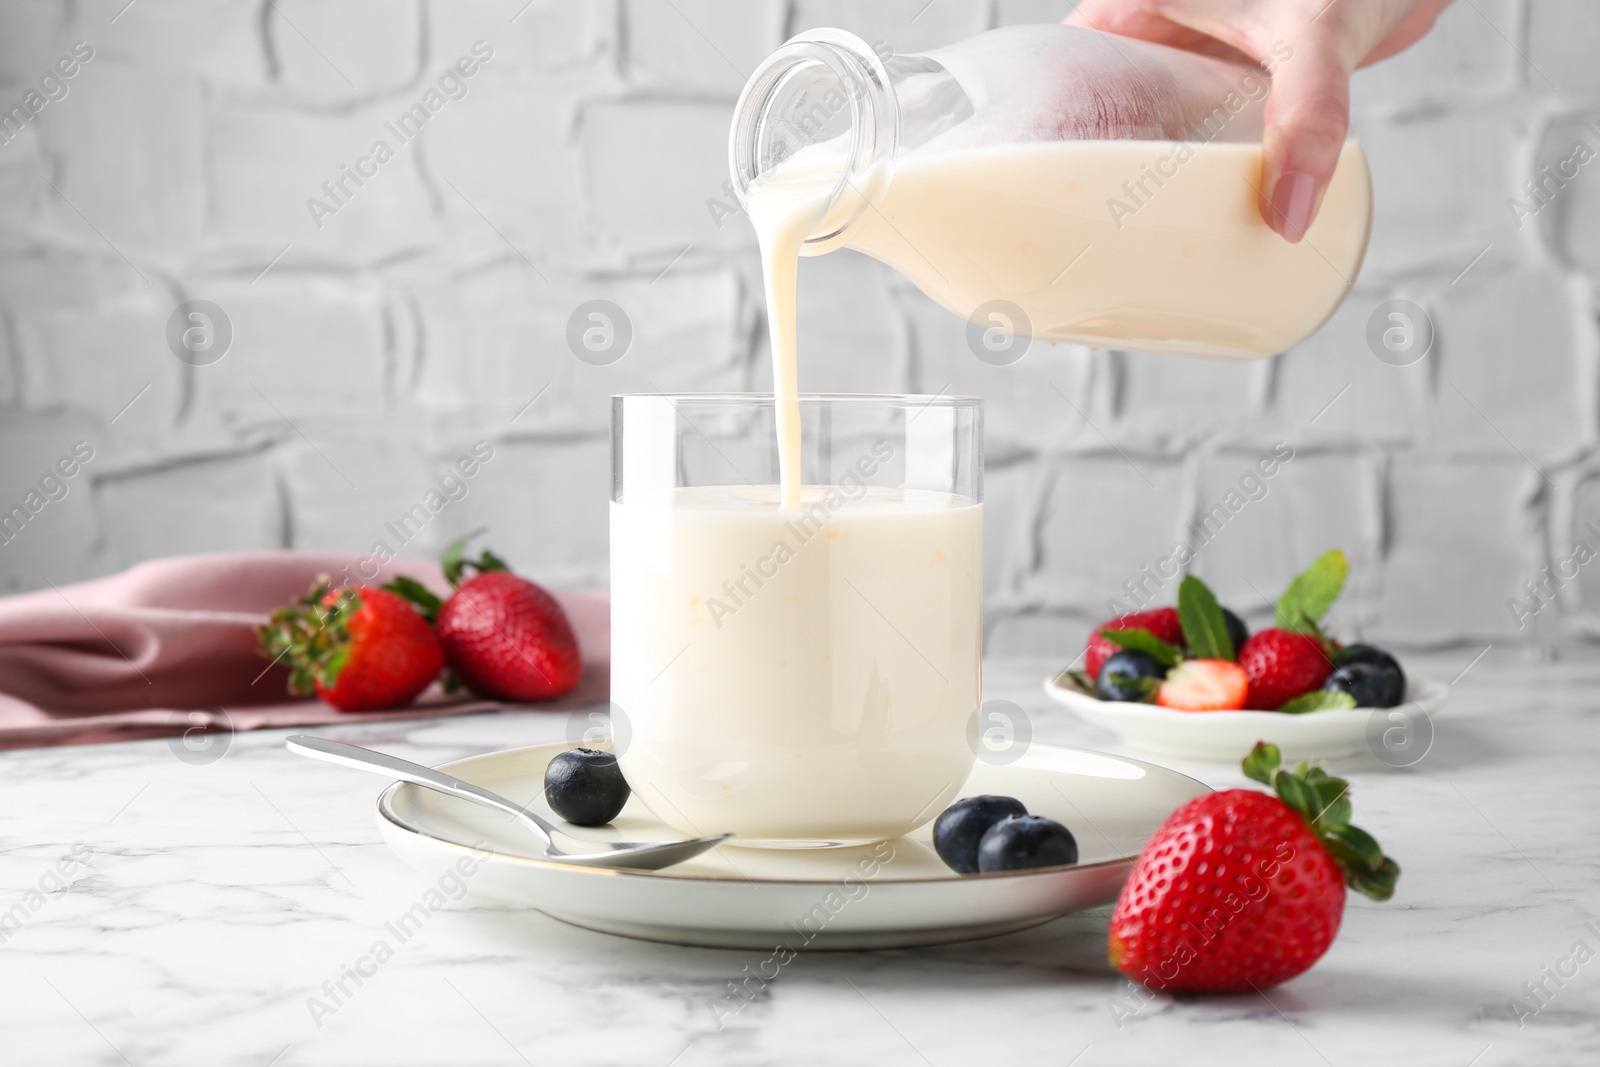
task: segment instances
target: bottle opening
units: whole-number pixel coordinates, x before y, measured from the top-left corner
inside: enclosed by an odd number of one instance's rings
[[[747,82],[736,107],[729,147],[732,185],[742,207],[748,210],[751,187],[785,167],[794,180],[820,192],[824,185],[831,191],[815,229],[807,238],[808,253],[834,246],[865,209],[876,184],[885,180],[898,135],[898,110],[886,67],[870,45],[855,35],[835,29],[818,29],[796,36],[764,61]]]

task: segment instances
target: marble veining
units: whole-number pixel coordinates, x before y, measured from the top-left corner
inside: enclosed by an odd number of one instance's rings
[[[271,1065],[536,1064],[1076,1064],[1407,1064],[1458,1067],[1600,1063],[1600,957],[1600,923],[1600,700],[1596,667],[1504,664],[1492,652],[1460,678],[1427,758],[1403,771],[1362,759],[1335,767],[1353,778],[1357,817],[1405,867],[1396,901],[1381,905],[1353,897],[1337,944],[1313,971],[1265,995],[1202,999],[1155,996],[1131,988],[1104,963],[1107,907],[998,939],[939,948],[800,956],[719,1023],[711,1007],[764,953],[673,947],[615,938],[470,898],[448,904],[400,939],[392,926],[431,886],[380,845],[371,816],[380,781],[288,755],[280,731],[234,736],[224,757],[206,765],[180,759],[164,740],[0,754],[0,1063]],[[429,762],[564,737],[567,716],[528,712],[444,720],[342,725],[326,734]],[[986,691],[1025,707],[1038,739],[1117,751],[1114,739],[1043,699],[1044,661],[990,662]],[[1240,783],[1236,768],[1198,764],[1176,767],[1220,788]],[[1467,652],[1412,665],[1447,680],[1469,663]]]

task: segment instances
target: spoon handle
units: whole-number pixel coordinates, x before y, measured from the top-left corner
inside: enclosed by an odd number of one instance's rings
[[[551,834],[553,828],[532,812],[504,797],[443,772],[381,752],[332,740],[305,735],[292,735],[284,742],[289,750],[314,759],[367,771],[404,781],[511,814],[542,839],[547,849],[555,847]]]

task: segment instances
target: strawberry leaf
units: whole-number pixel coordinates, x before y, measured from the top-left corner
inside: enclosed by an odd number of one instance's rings
[[[481,573],[492,571],[510,571],[509,565],[486,548],[476,561],[465,557],[466,546],[470,541],[487,532],[488,527],[480,527],[447,546],[441,555],[441,566],[445,577],[453,589],[458,587],[469,569]]]
[[[1356,827],[1348,825],[1343,825],[1326,830],[1323,838],[1333,840],[1356,857],[1364,867],[1375,868],[1382,864],[1384,857],[1380,846],[1370,835]]]
[[[1170,668],[1175,666],[1181,658],[1176,648],[1158,638],[1147,629],[1138,628],[1123,630],[1103,629],[1099,634],[1107,641],[1124,649],[1144,652],[1150,655],[1164,666]]]
[[[1279,767],[1281,760],[1279,747],[1259,740],[1242,762],[1241,767],[1246,777],[1263,784],[1271,785],[1272,777]]]
[[[1346,882],[1350,887],[1376,901],[1386,901],[1392,898],[1401,872],[1398,864],[1386,855],[1376,868],[1355,868],[1346,870]]]
[[[1352,812],[1348,781],[1329,775],[1321,766],[1302,761],[1292,770],[1280,766],[1280,750],[1269,744],[1259,741],[1240,764],[1247,778],[1269,785],[1286,806],[1299,815],[1343,873],[1347,886],[1377,901],[1391,899],[1401,872],[1398,863],[1385,855],[1373,837],[1349,823]]]
[[[453,589],[460,584],[464,567],[468,565],[465,555],[466,546],[473,539],[487,532],[487,527],[480,527],[448,545],[441,554],[441,564],[444,576]]]
[[[1346,692],[1333,690],[1314,690],[1290,700],[1279,708],[1280,713],[1291,714],[1301,714],[1320,711],[1352,709],[1358,706],[1355,698]]]
[[[1315,820],[1320,808],[1316,790],[1304,778],[1288,772],[1275,773],[1271,784],[1274,790],[1282,801],[1304,819],[1309,824]]]
[[[399,576],[381,588],[395,593],[412,604],[422,616],[432,624],[436,622],[439,611],[443,605],[443,601],[420,583],[408,577]]]
[[[1349,784],[1346,780],[1330,776],[1319,765],[1307,774],[1307,780],[1317,794],[1318,807],[1315,822],[1318,827],[1330,827],[1347,826],[1352,814],[1352,806],[1349,796]]]
[[[333,685],[345,661],[348,638],[347,620],[360,607],[360,597],[349,588],[335,590],[328,575],[320,575],[306,595],[273,613],[257,630],[262,653],[276,664],[281,663],[290,670],[289,691],[295,695],[309,695],[318,681],[328,688]]]
[[[330,652],[324,660],[318,678],[322,686],[326,689],[331,689],[335,684],[349,657],[349,645],[345,643],[339,645]]]
[[[1319,832],[1319,840],[1344,871],[1347,885],[1375,900],[1383,901],[1392,897],[1400,872],[1398,864],[1383,854],[1376,841],[1353,825],[1324,829]]]
[[[506,561],[486,548],[481,554],[478,561],[474,564],[479,572],[500,571],[510,571],[510,566]]]
[[[1186,575],[1179,585],[1177,611],[1189,654],[1192,658],[1234,660],[1235,653],[1221,609],[1214,595],[1202,581],[1192,575]]]
[[[1279,599],[1276,611],[1276,624],[1278,628],[1300,632],[1315,632],[1315,624],[1320,621],[1341,593],[1349,571],[1348,561],[1342,550],[1337,548],[1324,553],[1305,571],[1292,580]]]

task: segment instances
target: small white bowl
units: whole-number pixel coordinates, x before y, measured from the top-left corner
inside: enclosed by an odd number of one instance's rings
[[[1119,735],[1130,748],[1152,755],[1174,758],[1239,763],[1258,740],[1278,745],[1285,760],[1336,758],[1369,752],[1381,758],[1394,729],[1411,730],[1418,715],[1431,716],[1444,704],[1451,690],[1446,683],[1428,679],[1410,679],[1406,702],[1394,708],[1354,708],[1294,714],[1266,711],[1185,712],[1144,703],[1103,701],[1082,691],[1071,679],[1058,675],[1044,679],[1045,694],[1087,720]]]

